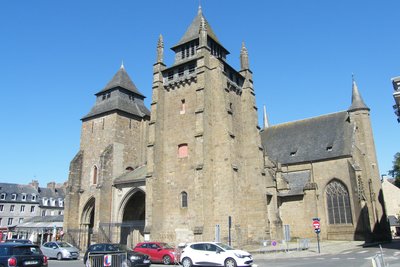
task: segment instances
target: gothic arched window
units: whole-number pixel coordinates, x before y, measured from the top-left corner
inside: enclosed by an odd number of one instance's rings
[[[328,214],[329,224],[352,224],[352,216],[350,204],[350,199],[348,191],[343,183],[337,180],[334,180],[328,184],[326,188],[326,192],[327,208]]]
[[[188,206],[188,202],[187,193],[183,191],[181,194],[181,207],[183,208],[187,208]]]

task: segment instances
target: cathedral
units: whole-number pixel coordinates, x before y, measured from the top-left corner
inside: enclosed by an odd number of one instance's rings
[[[236,247],[260,243],[264,240],[275,240],[316,237],[312,223],[317,218],[320,222],[320,238],[328,240],[356,240],[375,241],[391,238],[386,216],[370,118],[370,108],[364,103],[355,80],[352,85],[352,100],[346,110],[307,119],[276,125],[269,125],[265,111],[263,127],[258,126],[258,112],[251,68],[246,47],[242,43],[239,71],[228,64],[229,51],[220,42],[200,9],[182,37],[171,49],[176,55],[171,67],[164,64],[164,44],[161,34],[156,49],[156,61],[153,66],[152,94],[150,107],[144,106],[145,97],[135,85],[123,65],[105,87],[95,94],[96,102],[89,112],[83,117],[79,151],[71,161],[65,202],[64,223],[65,239],[84,250],[91,243],[116,242],[131,246],[143,240],[163,241],[175,244],[195,241],[214,240],[232,244]]]

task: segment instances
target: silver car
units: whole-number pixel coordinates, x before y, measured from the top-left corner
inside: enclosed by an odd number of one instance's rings
[[[57,258],[57,260],[68,259],[78,259],[79,255],[79,251],[77,248],[66,242],[60,241],[56,241],[54,242],[50,242],[44,243],[41,247],[43,254],[49,258]]]

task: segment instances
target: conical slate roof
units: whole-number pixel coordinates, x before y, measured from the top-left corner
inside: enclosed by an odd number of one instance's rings
[[[130,91],[133,92],[138,95],[143,96],[143,94],[139,92],[137,88],[129,76],[125,69],[123,65],[122,64],[120,68],[118,71],[114,76],[110,82],[106,85],[104,89],[97,93],[96,95],[98,95],[105,91],[112,89],[112,88],[121,87]]]
[[[359,92],[358,87],[355,81],[353,79],[352,92],[352,103],[348,110],[350,113],[350,111],[365,110],[370,110],[366,105],[363,100],[360,93]]]
[[[105,114],[116,111],[119,111],[136,116],[141,118],[150,116],[150,112],[144,104],[144,100],[145,96],[140,93],[132,81],[122,65],[121,67],[104,89],[96,94],[97,97],[96,102],[89,113],[81,119],[82,121]]]
[[[202,12],[201,7],[199,7],[198,13],[185,33],[178,43],[174,46],[171,48],[173,49],[183,44],[188,42],[199,38],[199,31],[202,19],[204,19],[206,26],[208,36],[211,38],[220,45],[222,46],[207,20],[205,18]]]

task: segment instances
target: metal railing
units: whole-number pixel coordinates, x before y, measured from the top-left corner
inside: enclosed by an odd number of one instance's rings
[[[88,258],[86,262],[86,267],[129,267],[130,265],[128,262],[127,257],[127,253],[125,252],[112,252],[104,254],[89,253]]]

